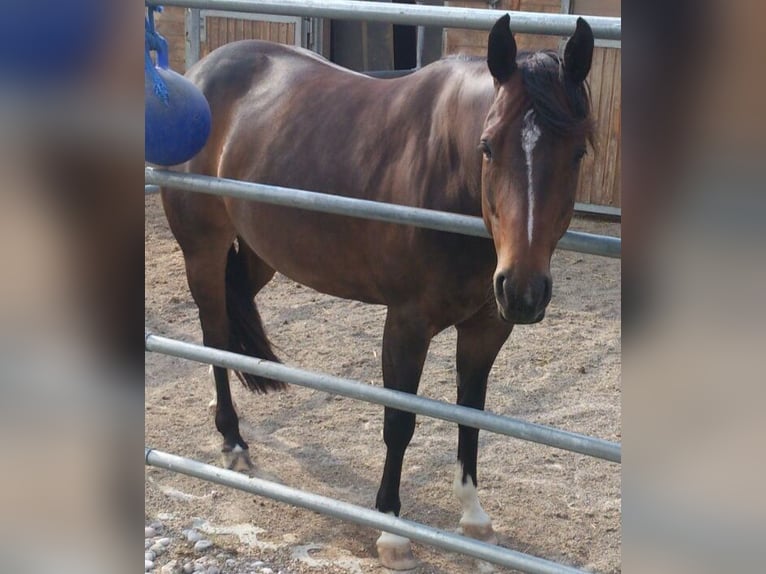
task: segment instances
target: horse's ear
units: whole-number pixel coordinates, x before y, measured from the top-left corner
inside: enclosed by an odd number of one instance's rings
[[[594,37],[590,25],[582,18],[577,18],[576,29],[573,35],[566,44],[564,55],[564,68],[567,78],[571,81],[577,84],[582,83],[588,75],[591,66],[594,44]]]
[[[497,20],[490,32],[488,42],[487,64],[492,75],[497,82],[501,84],[508,80],[517,67],[516,60],[517,47],[510,29],[510,15],[506,14]]]

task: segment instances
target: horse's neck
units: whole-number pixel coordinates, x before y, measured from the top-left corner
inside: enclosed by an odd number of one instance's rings
[[[436,182],[427,201],[434,208],[479,215],[481,208],[481,169],[482,161],[478,146],[486,117],[494,95],[494,87],[484,62],[472,62],[456,60],[447,60],[425,68],[421,72],[426,89],[434,90],[430,117],[428,121],[428,156],[423,155],[423,161],[428,161]],[[430,80],[426,74],[430,74],[434,77]]]

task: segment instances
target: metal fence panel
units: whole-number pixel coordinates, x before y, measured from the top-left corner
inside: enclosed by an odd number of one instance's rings
[[[258,12],[294,16],[317,17],[345,20],[379,21],[399,24],[489,30],[499,17],[510,12],[512,30],[516,33],[528,33],[570,36],[575,30],[577,15],[529,12],[421,5],[407,5],[379,2],[362,2],[346,0],[159,0],[157,4],[203,9],[210,9],[240,12]],[[596,39],[621,40],[621,18],[588,16],[588,20]]]
[[[621,444],[575,433],[456,405],[337,377],[311,372],[256,358],[157,336],[146,332],[145,339],[146,350],[246,372],[318,390],[461,424],[606,460],[619,463],[621,459]]]
[[[257,201],[271,204],[410,225],[486,238],[490,237],[482,218],[466,215],[366,200],[250,182],[162,170],[146,167],[145,172],[145,184],[163,186],[190,191]],[[562,249],[617,258],[621,257],[621,242],[619,238],[572,231],[567,231],[557,246]]]
[[[532,574],[587,574],[580,570],[516,551],[482,542],[366,508],[261,479],[248,477],[243,474],[149,448],[145,448],[145,464],[150,465],[287,503],[347,521],[407,537],[413,540]]]
[[[621,462],[621,446],[615,443],[411,395],[326,375],[312,373],[257,359],[147,334],[144,341],[147,350],[257,373],[301,385],[406,410],[617,462]],[[414,540],[533,574],[584,574],[580,570],[512,550],[491,545],[357,506],[233,472],[151,449],[145,449],[145,464],[185,474],[306,508],[323,514],[408,537]],[[146,168],[145,193],[156,192],[160,185],[217,195],[228,195],[275,204],[368,218],[484,237],[490,237],[480,218],[278,187]],[[382,21],[392,23],[488,30],[507,11],[340,0],[164,0],[156,4],[185,7],[194,10],[206,9],[347,20]],[[576,15],[510,12],[513,32],[559,35],[570,35],[575,29]],[[560,248],[620,258],[621,239],[568,231],[559,244]],[[621,18],[589,17],[588,21],[597,39],[621,40]]]

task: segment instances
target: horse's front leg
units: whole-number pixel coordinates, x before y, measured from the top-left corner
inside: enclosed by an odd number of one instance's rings
[[[488,376],[496,356],[512,330],[512,325],[502,322],[490,314],[488,310],[484,310],[473,317],[457,326],[458,335],[457,344],[457,401],[458,405],[484,410]],[[459,434],[456,472],[453,485],[454,491],[462,506],[462,515],[459,523],[463,534],[493,544],[497,542],[490,518],[480,505],[477,492],[477,459],[479,430],[459,424]]]
[[[389,308],[384,331],[382,356],[384,385],[388,388],[416,394],[431,337],[431,332],[426,322],[419,319],[417,311]],[[414,432],[415,414],[385,407],[384,436],[387,452],[384,470],[376,501],[376,508],[380,511],[398,516],[401,508],[399,492],[403,458]],[[410,570],[418,565],[412,553],[409,539],[391,533],[383,532],[377,541],[378,558],[384,567],[395,570]]]

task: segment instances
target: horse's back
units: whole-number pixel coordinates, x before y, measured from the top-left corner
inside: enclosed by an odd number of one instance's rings
[[[461,177],[478,183],[478,173],[466,178],[461,156],[474,155],[478,136],[434,143],[446,129],[459,129],[458,118],[439,115],[439,102],[453,81],[451,65],[438,66],[407,78],[384,81],[346,70],[306,50],[259,41],[241,41],[218,48],[187,73],[209,99],[214,125],[206,148],[184,167],[190,172],[414,206],[459,211],[461,207],[449,206],[449,193],[466,201]],[[492,263],[475,254],[474,241],[409,227],[229,199],[214,198],[216,212],[224,209],[234,229],[268,265],[299,282],[334,295],[388,305],[417,295],[434,284],[451,285],[444,293],[459,290],[456,263],[469,273]],[[480,113],[466,120],[477,133],[481,124]],[[469,202],[479,210],[479,200]]]

